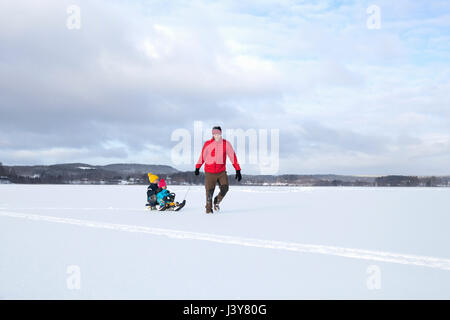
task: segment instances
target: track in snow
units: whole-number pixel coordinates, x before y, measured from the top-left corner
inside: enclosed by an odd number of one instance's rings
[[[95,221],[30,214],[4,211],[0,211],[0,216],[57,223],[112,230],[137,233],[143,233],[180,239],[199,240],[219,243],[261,248],[330,255],[338,256],[356,259],[377,261],[408,265],[421,266],[437,269],[446,270],[450,270],[450,259],[386,252],[321,245],[305,244],[290,242],[245,238],[204,233],[191,232],[179,230],[156,228],[142,226],[118,224]]]

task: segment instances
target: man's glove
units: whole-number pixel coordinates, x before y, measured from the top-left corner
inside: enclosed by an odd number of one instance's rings
[[[200,168],[196,168],[195,171],[195,175],[198,176],[200,174],[199,169]]]
[[[238,179],[236,180],[241,181],[242,178],[240,170],[236,170],[236,174],[235,179]]]

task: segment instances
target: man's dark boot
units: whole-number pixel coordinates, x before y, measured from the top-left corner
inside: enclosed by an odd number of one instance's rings
[[[206,212],[207,214],[211,214],[213,213],[212,206],[212,201],[207,201],[206,206]]]
[[[227,193],[229,188],[228,185],[221,185],[220,187],[220,191],[218,195],[214,198],[214,209],[215,211],[219,211],[220,209],[219,205],[220,203],[223,199]]]
[[[221,200],[221,198],[219,201],[219,195],[215,197],[214,200],[214,209],[215,211],[219,211],[220,209],[219,204]]]
[[[206,193],[206,212],[207,214],[212,213],[213,213],[212,206],[212,199],[214,191],[215,190],[208,190]]]

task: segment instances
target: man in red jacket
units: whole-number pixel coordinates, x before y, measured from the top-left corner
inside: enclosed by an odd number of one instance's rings
[[[216,184],[219,183],[220,192],[214,199],[214,210],[219,211],[219,203],[220,203],[228,191],[229,187],[226,169],[226,157],[229,157],[236,172],[235,178],[239,181],[242,179],[240,166],[233,148],[229,142],[222,138],[222,132],[221,127],[217,126],[212,129],[213,138],[205,142],[199,159],[196,165],[195,175],[199,175],[199,170],[205,162],[205,178],[206,200],[206,213],[213,213],[212,207],[213,205],[213,196]]]

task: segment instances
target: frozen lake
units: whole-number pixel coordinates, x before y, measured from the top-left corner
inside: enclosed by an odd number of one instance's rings
[[[218,214],[204,215],[204,187],[192,186],[188,194],[186,207],[180,212],[150,212],[145,209],[146,186],[40,185],[0,185],[0,299],[81,299],[100,298],[143,299],[301,299],[305,298],[408,299],[450,298],[450,188],[388,188],[260,187],[231,186]],[[188,186],[169,186],[180,201],[184,196]]]

